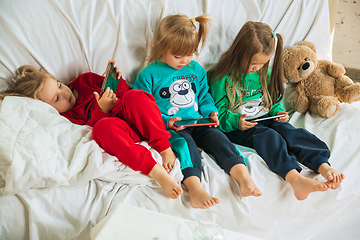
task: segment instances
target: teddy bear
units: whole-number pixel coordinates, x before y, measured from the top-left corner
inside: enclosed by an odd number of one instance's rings
[[[293,108],[300,113],[304,113],[309,110],[310,112],[318,114],[325,118],[329,118],[337,114],[340,106],[340,102],[349,103],[360,100],[360,83],[354,83],[349,77],[345,75],[345,70],[342,65],[326,60],[317,60],[316,52],[316,48],[314,44],[308,41],[303,41],[284,50],[283,60],[284,76],[286,81],[291,83],[289,99]]]

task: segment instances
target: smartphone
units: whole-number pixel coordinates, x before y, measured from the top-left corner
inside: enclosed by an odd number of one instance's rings
[[[120,80],[116,78],[116,72],[114,64],[111,62],[110,62],[107,67],[106,72],[105,78],[101,88],[101,92],[103,93],[109,86],[113,91],[115,94],[119,81]]]
[[[272,119],[278,118],[286,116],[286,114],[282,114],[280,115],[273,116],[267,117],[254,119],[252,120],[248,120],[251,121],[255,122],[262,121]]]
[[[179,121],[175,121],[174,124],[176,126],[192,127],[197,126],[207,126],[216,125],[216,122],[210,118],[196,118],[192,119],[183,119]]]

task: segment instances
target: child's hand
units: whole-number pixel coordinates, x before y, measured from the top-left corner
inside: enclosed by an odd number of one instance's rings
[[[275,115],[285,114],[285,116],[283,117],[275,118],[274,121],[281,122],[287,122],[289,119],[289,114],[288,116],[287,112],[280,111]]]
[[[218,117],[218,112],[215,111],[213,112],[207,117],[211,118],[215,123],[216,121],[216,125],[212,125],[209,127],[217,127],[219,125],[219,121],[217,115]]]
[[[253,122],[247,121],[245,119],[247,115],[248,114],[242,114],[241,116],[240,114],[239,123],[239,128],[242,132],[243,131],[247,130],[253,127],[258,124],[257,122]]]
[[[112,61],[108,61],[108,63],[107,68],[109,64],[112,63],[115,67],[115,70],[117,74],[116,78],[119,79],[121,78],[122,74],[119,70],[117,66],[115,66],[115,62],[114,60],[110,60]]]
[[[116,65],[115,70],[117,74],[116,73],[116,78],[119,79],[121,78],[122,74],[119,70],[117,66]]]
[[[99,93],[95,92],[94,93],[95,97],[99,107],[103,112],[108,113],[112,111],[118,100],[115,93],[108,87],[105,91],[101,97],[100,97]]]
[[[179,131],[184,129],[186,127],[182,126],[178,126],[174,125],[175,120],[176,121],[179,121],[183,118],[179,117],[172,117],[174,118],[170,118],[168,123],[168,127],[170,130]]]

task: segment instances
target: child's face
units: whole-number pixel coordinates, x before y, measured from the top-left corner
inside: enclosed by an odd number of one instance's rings
[[[259,70],[263,67],[263,65],[269,61],[273,54],[267,55],[266,55],[262,53],[258,53],[254,55],[252,57],[248,71],[248,74],[251,74]]]
[[[166,54],[159,60],[169,65],[171,67],[175,69],[181,69],[185,67],[186,65],[190,63],[193,57],[193,54],[192,54],[185,56],[173,55],[169,49]]]
[[[76,99],[73,93],[69,87],[59,82],[53,78],[47,78],[44,85],[42,90],[40,91],[39,92],[37,97],[42,101],[47,103],[54,107],[60,114],[69,110],[75,105]]]

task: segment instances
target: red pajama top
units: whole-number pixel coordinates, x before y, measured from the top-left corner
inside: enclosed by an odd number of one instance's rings
[[[72,122],[76,124],[83,125],[88,125],[93,127],[97,121],[104,117],[116,116],[122,118],[121,114],[118,110],[122,97],[125,92],[129,91],[129,88],[125,80],[121,77],[116,91],[116,95],[118,99],[118,102],[110,113],[106,113],[101,110],[98,105],[94,93],[95,91],[101,94],[101,87],[104,80],[104,77],[90,72],[82,74],[68,85],[71,88],[76,90],[78,94],[74,107],[68,111],[61,114]]]

